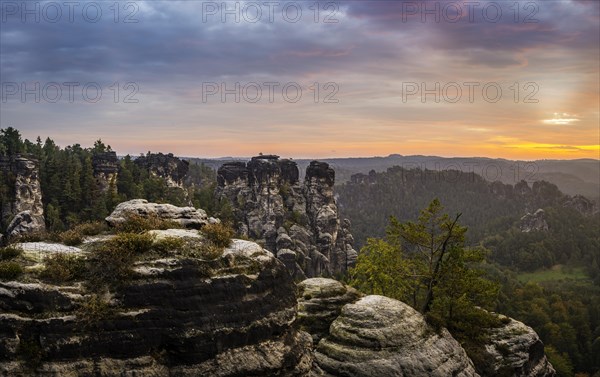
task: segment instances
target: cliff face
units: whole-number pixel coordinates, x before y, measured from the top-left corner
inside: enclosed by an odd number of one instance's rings
[[[8,187],[10,192],[8,198],[3,198],[2,203],[2,222],[6,223],[11,220],[6,230],[6,234],[9,238],[32,232],[42,231],[45,229],[44,214],[39,174],[39,166],[38,161],[30,157],[23,155],[15,155],[17,156],[0,157],[0,171],[11,178],[7,180],[12,187]]]
[[[119,168],[119,161],[115,152],[111,151],[109,152],[97,153],[92,156],[92,164],[95,178],[96,178],[100,186],[101,192],[108,192],[108,190],[113,190],[115,194],[117,189],[116,184]]]
[[[375,295],[363,297],[351,288],[332,279],[314,278],[305,280],[298,285],[298,321],[301,327],[312,335],[315,342],[315,366],[313,373],[318,376],[357,376],[475,376],[554,377],[556,372],[544,354],[544,346],[535,331],[518,321],[509,318],[503,326],[486,330],[486,341],[481,345],[476,359],[471,360],[461,346],[446,329],[435,330],[427,324],[423,316],[409,306],[397,300]]]
[[[350,224],[348,220],[340,221],[338,214],[333,192],[335,173],[327,164],[314,161],[307,168],[304,183],[300,181],[298,168],[295,162],[286,159],[280,160],[278,156],[256,156],[247,163],[240,162],[226,163],[218,169],[218,179],[217,196],[220,200],[227,200],[231,203],[239,231],[243,234],[262,241],[267,249],[273,251],[296,279],[344,272],[355,263],[356,253],[352,247],[353,240],[349,230]]]
[[[402,302],[381,296],[365,296],[355,303],[347,304],[342,308],[340,316],[331,324],[328,336],[322,339],[316,348],[315,359],[325,376],[354,376],[358,377],[383,376],[434,376],[445,377],[449,376],[466,377],[478,376],[472,362],[457,341],[444,329],[437,332],[428,326],[421,314]]]
[[[60,286],[34,282],[0,282],[0,375],[11,376],[156,376],[298,376],[307,375],[311,367],[311,336],[292,327],[296,314],[296,301],[293,281],[284,267],[273,255],[252,242],[235,240],[219,259],[209,260],[179,256],[159,259],[150,258],[137,262],[134,267],[135,276],[111,292],[100,296],[101,303],[111,310],[93,318],[89,315],[90,295],[79,282]]]
[[[141,156],[135,159],[134,162],[137,166],[147,170],[152,175],[164,178],[169,186],[172,187],[183,188],[183,180],[189,169],[189,162],[180,159],[176,157],[171,153],[167,154],[159,153],[153,153],[145,156]]]

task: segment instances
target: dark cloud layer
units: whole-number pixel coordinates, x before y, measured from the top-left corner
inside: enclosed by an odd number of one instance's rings
[[[11,8],[23,2],[3,1],[0,22],[0,70],[2,82],[98,82],[105,86],[115,82],[135,81],[146,96],[145,106],[156,108],[155,103],[181,115],[191,111],[181,105],[198,99],[202,82],[267,81],[296,81],[308,86],[313,81],[342,83],[347,107],[319,109],[322,119],[345,119],[349,111],[355,118],[384,123],[403,120],[398,108],[385,107],[386,101],[398,101],[400,82],[408,80],[466,81],[470,80],[513,81],[525,78],[547,81],[546,89],[558,86],[557,77],[565,78],[560,84],[572,93],[589,92],[586,82],[597,77],[600,14],[598,1],[525,1],[517,2],[518,16],[513,1],[480,1],[475,10],[458,18],[457,9],[468,10],[464,1],[338,1],[320,11],[316,23],[310,2],[280,2],[270,23],[266,6],[262,5],[262,19],[254,24],[241,16],[238,24],[230,14],[223,23],[219,14],[207,14],[207,6],[221,6],[222,2],[182,1],[148,1],[120,2],[119,22],[114,22],[113,2],[81,1],[78,10],[90,3],[102,5],[102,17],[98,23],[87,22],[77,10],[72,23],[64,12],[59,22],[20,20],[22,11]],[[38,123],[45,119],[73,118],[73,122],[80,122],[85,113],[104,119],[110,114],[104,106],[70,108],[37,106],[33,111],[24,111],[28,104],[3,103],[1,123]],[[127,119],[134,110],[111,109],[134,127],[142,123],[150,124],[157,118],[145,120],[142,115]],[[281,12],[288,4],[301,7],[304,13],[298,22],[289,22]],[[266,109],[275,120],[285,118],[285,108],[273,106]],[[404,107],[407,121],[418,118],[420,109]],[[205,106],[202,110],[212,122],[222,118]],[[124,17],[133,10],[135,23],[123,23]],[[466,110],[454,106],[454,112],[445,118],[452,119]],[[465,116],[465,124],[473,117],[484,117],[483,111]],[[43,1],[38,3],[41,8],[62,2]],[[544,112],[536,110],[531,119],[541,120]],[[238,120],[243,119],[246,109],[239,106]],[[553,111],[581,111],[578,109],[560,108]],[[323,22],[331,14],[335,23]],[[444,113],[439,108],[429,114]],[[227,2],[232,9],[237,2]],[[248,3],[238,2],[241,9]],[[329,3],[320,2],[321,9]]]

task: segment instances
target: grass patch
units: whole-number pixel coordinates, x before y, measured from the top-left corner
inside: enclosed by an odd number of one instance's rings
[[[549,269],[533,272],[521,273],[516,276],[518,280],[523,283],[540,283],[557,281],[574,280],[584,281],[590,279],[586,273],[584,268],[580,267],[568,267],[561,265],[556,265]]]
[[[181,250],[187,245],[184,239],[176,237],[166,237],[156,240],[152,245],[152,249],[163,255],[168,254],[169,252]]]
[[[86,268],[85,261],[83,258],[63,253],[58,253],[45,259],[45,268],[40,273],[40,277],[45,280],[55,283],[61,283],[85,278]]]
[[[130,233],[142,233],[151,230],[163,230],[183,227],[177,222],[172,220],[165,220],[154,214],[148,214],[147,216],[143,216],[134,214],[131,214],[126,217],[126,221],[116,225],[115,228],[117,232]]]
[[[23,273],[23,269],[18,263],[10,261],[4,261],[0,263],[0,280],[14,280]]]
[[[82,234],[76,229],[72,229],[61,233],[58,236],[59,241],[68,246],[75,246],[80,244],[83,243],[83,234]]]
[[[224,248],[229,246],[235,233],[233,229],[228,225],[221,223],[217,223],[213,224],[208,224],[202,227],[201,232],[206,238],[209,241],[213,244],[218,247]]]
[[[8,247],[0,248],[0,261],[7,261],[15,258],[21,255],[22,253],[22,249],[11,246],[6,246]]]
[[[108,231],[108,225],[104,222],[97,221],[95,222],[88,222],[79,224],[72,229],[75,230],[84,236],[94,236],[104,232]]]
[[[145,233],[140,234],[138,233],[119,233],[112,239],[106,242],[107,246],[115,249],[130,252],[137,255],[143,254],[151,250],[154,242],[154,238],[151,234]]]
[[[89,324],[98,322],[103,319],[109,318],[114,312],[113,308],[111,308],[110,304],[99,295],[95,294],[86,297],[86,298],[79,308],[77,313],[78,317]]]
[[[91,288],[97,289],[103,286],[116,286],[122,283],[128,279],[133,275],[132,267],[137,258],[153,250],[154,236],[147,233],[118,233],[115,237],[105,242],[100,243],[92,248],[87,259],[87,267],[88,275],[87,279]]]
[[[87,279],[90,289],[97,290],[104,286],[115,286],[120,284],[132,276],[132,272],[131,268],[135,259],[135,254],[130,250],[118,248],[110,242],[106,242],[97,246],[91,251],[87,261],[87,268],[88,274]]]

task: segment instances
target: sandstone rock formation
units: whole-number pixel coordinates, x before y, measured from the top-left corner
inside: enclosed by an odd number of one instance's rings
[[[363,377],[380,376],[437,376],[441,377],[454,376],[461,377],[478,376],[470,359],[457,341],[444,329],[437,332],[428,325],[421,314],[402,302],[381,296],[372,295],[363,298],[353,304],[348,304],[343,307],[340,315],[331,325],[329,335],[320,341],[315,353],[315,359],[322,372],[317,374],[328,376]]]
[[[120,203],[106,219],[110,226],[114,226],[126,221],[128,216],[137,215],[145,217],[151,215],[155,215],[164,220],[174,221],[186,228],[200,229],[204,225],[208,223],[208,217],[204,210],[191,207],[179,207],[169,204],[164,204],[150,203],[144,199],[134,199],[132,200]]]
[[[0,157],[0,169],[3,174],[7,174],[11,176],[9,182],[13,184],[14,189],[10,192],[8,197],[2,198],[2,223],[6,224],[10,221],[7,228],[6,235],[10,238],[34,232],[39,232],[45,230],[44,210],[42,200],[42,193],[40,183],[38,161],[31,157],[24,155],[15,155],[17,156]]]
[[[528,213],[521,218],[519,226],[521,231],[526,233],[529,232],[548,231],[548,225],[545,219],[545,211],[542,209],[538,209],[532,214]]]
[[[353,239],[349,231],[350,224],[348,220],[340,221],[333,193],[335,174],[328,164],[315,161],[311,162],[306,171],[304,182],[300,182],[298,168],[295,162],[272,155],[263,155],[252,158],[248,163],[240,162],[226,163],[218,169],[217,198],[231,203],[239,232],[254,239],[262,240],[266,248],[274,253],[288,268],[290,272],[297,280],[323,275],[330,275],[344,272],[354,264],[357,253],[352,247]]]
[[[311,334],[315,345],[319,342],[320,339],[328,334],[331,323],[340,315],[342,307],[346,304],[355,302],[361,297],[360,293],[354,289],[345,285],[338,281],[332,279],[322,278],[311,278],[298,283],[298,322],[302,329]]]
[[[164,178],[169,186],[172,187],[183,188],[183,180],[189,169],[189,162],[180,159],[176,157],[171,153],[167,154],[159,153],[151,153],[139,157],[134,160],[135,165],[147,170],[152,175]]]
[[[112,190],[116,193],[117,188],[116,184],[119,168],[119,161],[117,157],[116,152],[112,151],[107,151],[109,152],[95,153],[92,158],[92,163],[94,175],[99,184],[101,192],[108,192],[108,190]]]
[[[576,210],[580,213],[585,216],[595,215],[599,213],[599,209],[595,202],[588,199],[581,195],[576,195],[572,197],[567,196],[566,200],[563,202],[563,206],[566,207],[572,208]]]
[[[521,322],[511,319],[510,322],[503,327],[491,330],[491,341],[485,347],[486,358],[485,363],[476,367],[482,375],[487,376],[541,377],[550,377],[554,376],[556,372],[545,356],[544,351],[544,346],[536,332],[532,329]]]
[[[219,258],[211,261],[174,255],[168,258],[143,260],[135,265],[135,275],[109,292],[98,296],[111,311],[92,318],[83,308],[90,299],[90,294],[79,282],[60,286],[41,283],[0,282],[0,375],[16,377],[45,376],[165,376],[307,376],[311,368],[311,338],[307,333],[296,330],[293,324],[296,317],[296,301],[293,281],[284,267],[273,255],[252,242],[238,240]]]

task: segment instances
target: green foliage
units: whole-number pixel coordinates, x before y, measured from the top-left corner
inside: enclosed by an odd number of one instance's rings
[[[107,247],[132,253],[135,255],[143,254],[151,250],[154,242],[154,236],[147,233],[118,233],[114,238],[106,242]]]
[[[79,308],[78,313],[78,317],[83,320],[89,324],[93,324],[99,321],[109,318],[114,312],[110,305],[101,295],[97,294],[91,294],[93,295],[87,296]]]
[[[190,257],[191,256],[202,259],[209,260],[213,260],[218,258],[222,256],[224,251],[223,247],[220,247],[211,242],[206,242],[192,249],[190,253]]]
[[[83,241],[83,234],[76,229],[72,229],[63,232],[58,235],[58,237],[63,244],[70,246],[75,246],[81,244]]]
[[[167,254],[167,253],[183,249],[187,245],[184,239],[176,237],[165,237],[154,241],[152,246],[152,250],[154,250],[162,254]]]
[[[12,246],[6,246],[8,247],[0,248],[0,261],[7,261],[15,258],[21,255],[22,253],[22,249]]]
[[[566,353],[562,353],[558,352],[555,348],[546,346],[545,351],[546,355],[553,366],[557,372],[557,376],[562,377],[574,377],[574,369],[571,361],[569,357]]]
[[[80,233],[81,235],[86,236],[94,236],[104,232],[108,230],[108,227],[105,221],[96,221],[94,222],[86,222],[76,225],[73,229]]]
[[[410,265],[408,260],[402,258],[400,251],[384,240],[371,238],[367,240],[367,245],[362,248],[358,256],[356,267],[351,271],[350,278],[350,284],[354,286],[358,289],[368,294],[377,294],[401,300],[404,299],[411,288],[411,281],[406,277],[410,276]]]
[[[209,224],[202,226],[201,232],[209,241],[217,247],[224,248],[229,246],[235,233],[233,229],[230,226],[223,223],[217,223],[213,224]]]
[[[131,214],[126,217],[126,221],[115,226],[116,232],[129,233],[142,233],[151,230],[163,230],[177,228],[181,228],[181,226],[178,222],[161,219],[157,214],[149,214],[145,216],[135,214]]]
[[[21,140],[21,136],[19,131],[13,127],[9,127],[5,129],[0,129],[0,156],[7,155],[14,155],[14,154],[26,152],[24,144]]]
[[[0,280],[13,280],[20,276],[23,272],[21,265],[15,262],[9,261],[2,261],[0,264]]]
[[[459,214],[452,220],[442,212],[443,208],[439,200],[435,199],[421,213],[417,222],[401,222],[391,217],[386,239],[369,239],[366,246],[361,249],[356,266],[351,272],[351,284],[366,293],[381,294],[407,302],[425,315],[431,325],[436,328],[447,327],[458,340],[464,342],[480,342],[489,327],[500,326],[500,319],[481,308],[493,309],[498,292],[498,285],[484,278],[484,273],[477,266],[483,262],[485,254],[482,249],[465,248],[464,237],[466,229],[458,224]]]
[[[65,253],[58,253],[45,259],[45,267],[40,273],[40,277],[45,280],[55,283],[60,283],[69,282],[75,280],[79,280],[84,278],[86,273],[86,265],[84,259],[73,255],[69,255]]]
[[[546,346],[556,351],[556,359],[565,366],[563,361],[570,362],[572,371],[581,372],[594,372],[600,370],[600,358],[594,356],[594,341],[600,333],[600,288],[589,281],[576,280],[546,281],[539,284],[530,282],[526,284],[522,284],[516,279],[516,275],[508,275],[503,283],[499,304],[497,310],[525,323],[533,328],[538,334]]]
[[[131,249],[117,247],[113,242],[105,242],[93,248],[87,260],[87,269],[88,273],[87,280],[89,287],[94,290],[99,289],[104,286],[117,286],[121,284],[132,276],[133,272],[131,268],[135,260],[135,254]]]

